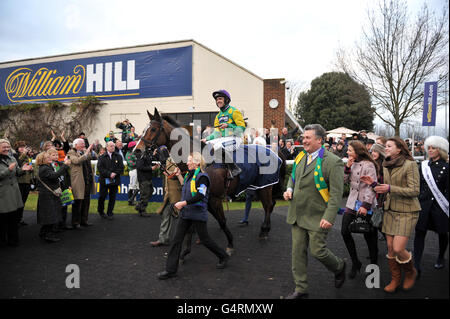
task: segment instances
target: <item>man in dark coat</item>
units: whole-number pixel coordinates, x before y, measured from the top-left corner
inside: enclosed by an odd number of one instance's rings
[[[136,166],[138,181],[141,195],[140,202],[136,205],[136,209],[141,217],[149,217],[150,215],[146,214],[146,210],[148,202],[152,195],[153,191],[152,179],[153,171],[159,167],[158,165],[152,163],[154,159],[152,149],[148,148],[137,158]]]
[[[299,131],[300,127],[298,126],[296,126],[293,130],[289,131],[288,130],[286,127],[283,127],[282,131],[279,138],[285,141],[286,143],[286,140],[293,139],[294,135]]]
[[[122,136],[121,140],[123,143],[127,143],[127,141],[126,140],[128,135],[131,131],[131,129],[133,126],[128,119],[126,119],[122,122],[120,122],[116,123],[116,127],[122,130]]]
[[[359,140],[365,144],[367,144],[368,140],[367,132],[365,130],[361,130],[360,133]]]
[[[100,175],[99,179],[100,189],[100,195],[98,201],[98,212],[102,218],[107,218],[111,221],[113,218],[113,212],[116,196],[120,182],[120,175],[123,174],[124,168],[122,156],[114,152],[115,148],[115,144],[110,140],[106,145],[107,151],[99,158],[97,166]],[[107,211],[107,216],[104,212],[104,202],[109,192],[109,199]]]

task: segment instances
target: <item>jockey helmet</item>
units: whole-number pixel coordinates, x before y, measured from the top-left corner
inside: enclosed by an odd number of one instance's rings
[[[217,99],[217,97],[224,97],[225,101],[225,105],[228,105],[231,101],[231,97],[229,93],[225,90],[220,90],[212,93],[214,99]]]

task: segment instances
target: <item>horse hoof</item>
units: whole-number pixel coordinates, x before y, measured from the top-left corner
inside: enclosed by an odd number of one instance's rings
[[[233,256],[232,255],[234,252],[234,248],[229,248],[228,247],[226,248],[226,252],[229,256]]]

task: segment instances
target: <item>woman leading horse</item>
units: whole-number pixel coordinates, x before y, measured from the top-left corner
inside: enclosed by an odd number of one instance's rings
[[[182,172],[187,172],[187,158],[191,151],[196,148],[204,148],[206,145],[198,140],[194,140],[175,120],[168,116],[161,116],[155,108],[154,116],[147,111],[150,122],[145,128],[142,136],[135,148],[166,146]],[[226,220],[223,209],[222,202],[226,195],[234,195],[239,185],[239,175],[228,181],[227,169],[216,165],[210,165],[205,169],[211,180],[210,191],[210,196],[208,202],[208,210],[216,219],[227,237],[228,242],[227,251],[229,254],[234,250],[233,241],[233,237],[226,224]],[[270,215],[275,205],[275,201],[272,197],[273,185],[258,189],[257,192],[262,203],[265,213],[265,217],[258,237],[266,239],[270,230]],[[280,169],[276,170],[279,176],[279,181],[278,185],[283,185],[283,181],[285,172],[285,165],[283,161]],[[209,161],[212,157],[209,157]]]

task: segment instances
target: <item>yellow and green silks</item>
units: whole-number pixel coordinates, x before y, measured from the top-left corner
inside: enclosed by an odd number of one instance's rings
[[[328,187],[323,176],[322,169],[322,162],[325,149],[323,145],[320,150],[317,158],[316,165],[314,171],[314,177],[315,185],[317,189],[326,203],[328,203],[329,199],[329,192]],[[303,151],[298,154],[294,161],[294,163],[291,176],[293,184],[295,185],[295,174],[297,166],[301,160],[307,153],[304,149]]]

